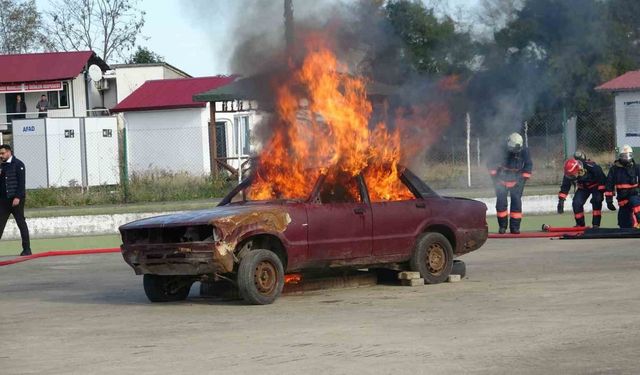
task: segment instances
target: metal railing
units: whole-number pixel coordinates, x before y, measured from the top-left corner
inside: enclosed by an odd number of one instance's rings
[[[0,117],[4,116],[8,119],[15,116],[23,116],[24,114],[25,118],[35,119],[40,118],[40,116],[43,112],[35,111],[34,112],[6,113],[0,112]],[[98,117],[107,116],[111,116],[110,110],[106,108],[101,109],[94,109],[85,111],[85,117],[95,117],[90,114],[98,114],[103,113]],[[6,126],[4,130],[8,129],[8,126],[12,124],[12,121],[8,121],[6,122],[0,122],[0,131],[2,131],[4,126]],[[42,117],[53,118],[58,118],[58,116],[49,116],[50,111],[65,110],[68,108],[58,109],[53,109],[53,108],[46,112],[44,112],[47,115]],[[28,115],[36,115],[33,117],[26,117]]]

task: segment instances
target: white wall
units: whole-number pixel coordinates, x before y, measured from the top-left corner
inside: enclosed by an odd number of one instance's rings
[[[73,80],[72,85],[72,90],[73,94],[72,96],[71,105],[73,109],[71,116],[80,117],[86,116],[87,105],[86,101],[85,88],[85,79],[83,73]]]
[[[111,109],[118,104],[117,97],[117,85],[115,79],[108,79],[109,89],[103,91],[103,101],[104,105],[107,109]]]
[[[210,113],[208,107],[201,109],[188,109],[153,111],[127,112],[123,113],[124,123],[127,130],[127,148],[129,172],[142,172],[151,170],[184,171],[194,174],[208,174],[210,171],[208,126]],[[236,135],[234,123],[235,117],[249,116],[249,127],[251,135],[255,133],[256,126],[264,116],[261,112],[250,111],[231,113],[216,113],[216,122],[226,122],[226,135],[227,157],[238,156],[236,152]],[[260,146],[255,137],[251,136],[250,142],[252,154],[256,152]],[[227,160],[228,164],[235,168],[239,165],[238,160]],[[241,132],[239,141],[244,142],[245,134]],[[244,162],[247,158],[243,158],[240,163]]]
[[[48,172],[47,147],[45,124],[46,119],[22,119],[14,121],[13,126],[13,147],[16,157],[23,161],[26,167],[26,189],[44,188],[48,187]]]
[[[81,186],[83,182],[81,141],[80,118],[47,118],[46,122],[47,140],[47,158],[49,170],[49,186]],[[73,134],[68,137],[64,133],[68,131],[73,131]]]
[[[626,137],[626,131],[627,125],[625,122],[625,103],[640,101],[640,91],[633,92],[620,92],[615,94],[615,108],[616,130],[616,136],[617,146],[621,146],[627,144],[635,148],[640,147],[640,136],[634,136]]]
[[[176,72],[176,71],[165,66],[164,68],[163,66],[163,78],[165,79],[169,79],[186,78],[186,76],[180,73]]]
[[[127,133],[127,148],[129,173],[153,170],[163,170],[175,172],[183,171],[198,175],[210,173],[207,131],[207,121],[208,117],[205,108],[197,108],[195,109],[184,109],[152,111],[128,112],[124,113],[124,120]]]
[[[120,181],[117,117],[91,117],[84,119],[85,129],[85,139],[87,182],[88,186],[111,185],[117,185]]]
[[[117,97],[118,104],[148,80],[153,80],[164,79],[164,68],[161,66],[128,66],[115,69],[116,75]]]

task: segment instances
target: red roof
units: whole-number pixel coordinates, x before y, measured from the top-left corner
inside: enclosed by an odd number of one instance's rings
[[[621,91],[640,90],[640,71],[630,71],[620,76],[597,87],[596,86],[596,90],[601,91]]]
[[[212,77],[186,78],[147,81],[111,110],[114,112],[121,112],[154,110],[188,108],[201,108],[206,106],[206,103],[196,102],[193,101],[193,96],[200,93],[227,85],[235,80],[235,76],[216,76]]]
[[[60,52],[10,55],[0,55],[0,83],[16,83],[50,81],[76,78],[91,60],[99,65],[105,70],[108,66],[91,51],[80,51],[76,52]]]

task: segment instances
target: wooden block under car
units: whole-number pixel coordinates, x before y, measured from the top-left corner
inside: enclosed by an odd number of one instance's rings
[[[418,286],[424,286],[425,284],[423,277],[418,279],[402,279],[401,281],[401,285],[404,286],[409,286],[413,287]]]
[[[403,280],[421,279],[420,273],[418,272],[403,271],[398,274],[398,279]]]
[[[458,275],[452,274],[448,276],[448,280],[447,281],[451,283],[458,282],[462,281],[461,280],[461,275]]]

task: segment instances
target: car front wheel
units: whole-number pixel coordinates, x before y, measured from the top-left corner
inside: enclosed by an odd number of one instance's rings
[[[238,287],[240,294],[244,300],[251,304],[260,305],[270,304],[274,302],[282,292],[284,285],[284,269],[281,261],[277,255],[271,251],[262,249],[257,249],[249,252],[241,259],[238,271],[237,278]]]
[[[410,264],[413,271],[419,271],[426,284],[436,284],[446,281],[452,270],[453,264],[453,250],[451,244],[445,236],[439,233],[426,233],[419,237],[416,243]]]
[[[151,302],[170,302],[181,301],[186,299],[193,283],[193,279],[177,276],[171,276],[148,274],[143,275],[143,283],[145,294]]]

